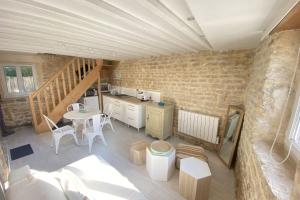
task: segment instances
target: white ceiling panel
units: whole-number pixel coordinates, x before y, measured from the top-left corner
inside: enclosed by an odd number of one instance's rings
[[[21,50],[26,47],[26,52],[30,51],[30,45],[32,42],[32,52],[37,53],[50,53],[65,52],[69,55],[81,55],[87,57],[100,57],[114,59],[120,59],[153,56],[164,54],[192,51],[197,51],[211,48],[201,34],[200,29],[195,31],[192,27],[171,11],[159,1],[143,0],[125,0],[119,1],[109,0],[105,1],[91,0],[0,0],[0,39],[6,40],[6,44],[11,41],[11,47],[17,48],[19,44]],[[179,6],[176,11],[187,15],[191,15],[185,6],[182,13]],[[5,50],[3,45],[0,50]],[[5,49],[10,48],[5,45]],[[27,48],[24,44],[28,44]]]
[[[213,49],[221,50],[234,49],[246,49],[253,48],[257,46],[265,30],[268,26],[270,16],[272,18],[278,15],[278,10],[285,5],[288,1],[276,0],[228,0],[224,1],[214,0],[206,1],[208,0],[186,0],[193,14],[210,44],[212,45]]]
[[[253,48],[257,45],[267,26],[281,18],[276,15],[286,1],[274,0],[254,0],[250,1],[242,0],[232,0],[222,1],[212,0],[208,1],[202,0],[0,0],[0,50],[19,51],[37,53],[52,53],[95,58],[118,59],[138,58],[165,54],[187,52],[195,52],[201,50],[220,50]],[[284,15],[286,11],[296,0],[288,0],[288,3],[280,13]]]

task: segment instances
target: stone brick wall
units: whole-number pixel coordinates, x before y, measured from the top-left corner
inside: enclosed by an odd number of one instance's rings
[[[300,189],[299,191],[300,185],[300,161],[298,161],[296,172],[294,180],[294,184],[292,196],[291,195],[291,200],[299,200],[300,198]]]
[[[5,64],[13,63],[28,64],[34,64],[36,68],[38,85],[40,85],[44,82],[55,73],[61,69],[64,65],[67,62],[72,58],[68,56],[51,55],[47,54],[34,54],[20,53],[6,52],[0,51],[0,63]],[[29,107],[29,102],[27,97],[12,98],[6,99],[3,98],[3,95],[1,95],[1,105],[3,110],[4,120],[7,126],[13,127],[25,125],[32,123],[32,119],[31,114]],[[0,89],[1,94],[3,93],[1,86]]]
[[[176,109],[174,116],[174,127],[177,128],[177,116],[178,109],[183,109],[215,116],[221,117],[220,133],[222,133],[224,125],[224,120],[227,110],[229,104],[238,105],[243,103],[244,96],[244,92],[248,78],[248,69],[252,62],[253,51],[236,51],[220,52],[203,51],[196,53],[177,54],[166,56],[152,57],[148,58],[132,60],[121,61],[119,65],[115,67],[112,73],[112,84],[121,84],[122,87],[134,88],[161,92],[161,100],[168,101],[175,103]],[[114,76],[121,80],[115,81]]]
[[[300,42],[300,31],[293,30],[277,33],[263,41],[256,50],[253,63],[250,69],[250,75],[248,84],[245,95],[245,109],[246,113],[242,132],[238,149],[238,160],[236,168],[236,174],[238,186],[237,191],[237,199],[258,199],[262,200],[279,199],[289,199],[293,182],[294,171],[289,162],[284,165],[279,165],[270,158],[269,153],[270,147],[276,133],[283,110],[283,105],[288,93],[289,84],[292,78],[292,74],[295,67],[298,50]],[[282,160],[281,154],[288,123],[290,117],[290,113],[294,100],[292,96],[288,111],[284,117],[283,129],[281,131],[274,157]],[[300,80],[298,75],[297,79]]]

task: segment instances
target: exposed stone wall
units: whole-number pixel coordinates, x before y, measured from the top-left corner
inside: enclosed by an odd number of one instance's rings
[[[238,160],[236,168],[236,174],[238,186],[237,193],[238,199],[258,199],[262,200],[279,199],[288,199],[292,188],[294,172],[287,162],[286,166],[278,165],[270,158],[269,154],[270,145],[274,138],[282,115],[284,102],[287,96],[289,86],[295,66],[300,40],[300,31],[286,31],[275,34],[263,41],[256,50],[252,67],[250,69],[250,76],[245,95],[245,118],[238,150]],[[291,97],[288,111],[284,119],[283,128],[278,139],[278,145],[275,147],[282,147],[290,115],[290,111],[294,101]],[[278,154],[282,148],[276,148],[275,158],[279,159]]]
[[[34,64],[36,68],[37,78],[38,85],[40,85],[44,82],[55,73],[61,69],[64,65],[67,62],[72,58],[68,56],[51,55],[47,54],[29,54],[25,53],[3,52],[0,51],[0,63],[5,64],[13,63],[28,64]],[[29,102],[27,97],[12,98],[6,99],[3,98],[3,95],[1,95],[1,104],[3,112],[5,122],[7,126],[14,127],[33,123],[30,110],[29,106]],[[1,86],[0,88],[1,94],[3,93]]]
[[[197,53],[178,54],[166,56],[153,57],[141,59],[121,61],[119,65],[114,69],[112,75],[113,79],[112,82],[116,84],[121,84],[122,87],[134,88],[147,90],[158,91],[161,93],[161,100],[168,101],[175,103],[176,108],[174,116],[174,127],[176,130],[177,122],[178,109],[183,109],[215,116],[221,117],[221,128],[219,133],[223,133],[224,121],[229,104],[238,105],[243,103],[244,96],[244,92],[248,78],[248,69],[252,62],[253,51],[236,51],[220,52],[202,51]],[[122,80],[114,81],[114,77]]]
[[[296,172],[294,180],[293,192],[292,195],[291,200],[299,200],[300,198],[300,189],[299,191],[300,185],[300,161],[298,161]]]

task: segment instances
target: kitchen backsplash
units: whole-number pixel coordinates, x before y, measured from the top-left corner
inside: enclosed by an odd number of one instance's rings
[[[112,86],[112,90],[116,90],[119,93],[125,94],[131,96],[136,97],[137,95],[137,89],[135,88],[128,88],[116,86]],[[160,92],[152,91],[143,90],[139,89],[140,92],[143,92],[148,94],[154,102],[159,102],[160,100]]]

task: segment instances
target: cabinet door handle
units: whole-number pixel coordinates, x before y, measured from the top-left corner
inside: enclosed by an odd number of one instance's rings
[[[149,113],[147,116],[147,120],[149,120]]]

